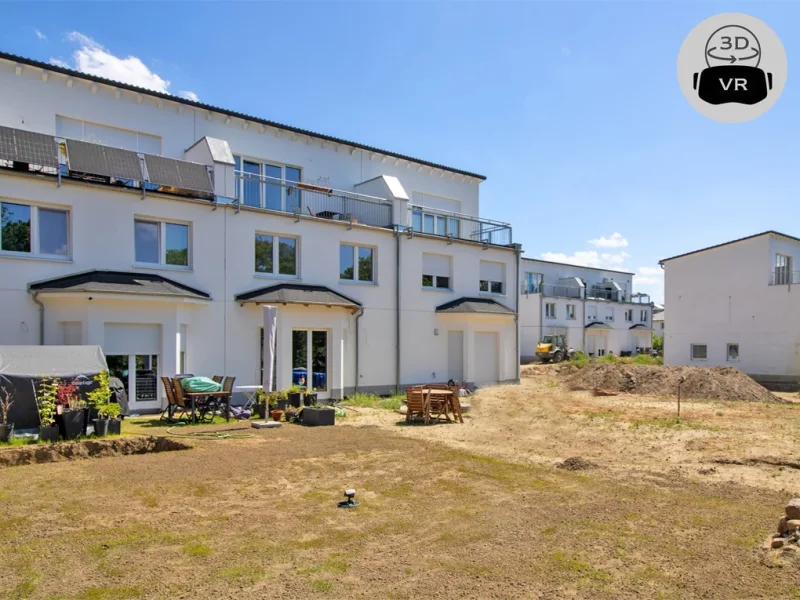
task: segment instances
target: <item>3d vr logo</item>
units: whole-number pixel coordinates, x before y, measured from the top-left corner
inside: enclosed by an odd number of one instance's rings
[[[707,117],[724,122],[744,122],[755,118],[766,112],[776,102],[784,87],[787,73],[786,55],[779,38],[766,24],[749,15],[730,13],[715,16],[705,20],[692,30],[683,43],[678,58],[678,76],[681,89],[692,106]]]

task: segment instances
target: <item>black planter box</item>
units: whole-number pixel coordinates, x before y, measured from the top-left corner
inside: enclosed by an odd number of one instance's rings
[[[82,409],[78,410],[74,410],[66,411],[60,415],[56,415],[56,419],[60,434],[63,439],[70,440],[75,439],[85,434],[85,429],[86,425],[85,421],[86,411]]]
[[[303,410],[303,424],[309,426],[331,426],[335,425],[335,409],[331,408],[326,408],[308,407]]]
[[[108,427],[108,435],[121,435],[121,426],[122,420],[110,420]]]
[[[94,433],[97,437],[106,437],[108,434],[110,420],[109,419],[96,419],[93,421]]]
[[[59,433],[59,427],[56,425],[49,427],[40,427],[39,431],[39,435],[38,439],[42,442],[48,442],[53,443],[58,441]]]
[[[289,406],[289,400],[287,399],[280,399],[276,402],[277,406],[277,410],[284,411],[284,413]]]
[[[255,409],[260,419],[265,419],[266,417],[267,410],[265,405],[256,405]]]
[[[317,393],[316,392],[312,393],[307,393],[304,395],[303,402],[305,407],[310,407],[317,403]]]
[[[302,393],[289,392],[288,395],[289,404],[296,408],[300,408],[302,401]]]
[[[0,442],[8,442],[13,435],[14,427],[14,423],[10,424],[0,425]]]

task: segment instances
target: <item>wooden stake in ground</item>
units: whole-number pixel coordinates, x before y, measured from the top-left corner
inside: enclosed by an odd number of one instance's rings
[[[680,420],[681,394],[681,386],[684,381],[684,377],[682,376],[678,379],[677,394],[677,420]]]

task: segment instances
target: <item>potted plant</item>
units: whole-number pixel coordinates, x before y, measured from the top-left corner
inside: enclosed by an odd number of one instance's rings
[[[276,392],[276,402],[277,410],[284,411],[289,407],[288,391],[284,390],[280,390],[282,391]]]
[[[272,410],[270,413],[270,417],[271,417],[273,421],[279,422],[282,420],[283,414],[284,414],[282,410]]]
[[[121,421],[116,419],[120,413],[120,408],[118,404],[114,402],[109,402],[98,408],[98,419],[94,422],[95,434],[101,437],[105,437],[110,433],[121,434]],[[112,431],[112,424],[116,424]]]
[[[123,417],[120,415],[121,411],[121,408],[118,403],[112,402],[108,404],[107,410],[112,411],[108,415],[110,419],[109,423],[108,434],[111,435],[121,435],[121,426]]]
[[[310,407],[305,408],[303,412],[303,424],[309,426],[331,426],[335,425],[335,409],[328,406],[315,405]]]
[[[14,402],[14,392],[4,386],[0,386],[0,442],[8,442],[12,435],[14,427],[13,423],[9,424],[8,419],[8,414],[10,409]]]
[[[294,384],[289,390],[287,395],[288,397],[289,403],[292,407],[299,408],[302,404],[303,388]]]
[[[40,426],[38,440],[44,442],[58,442],[59,429],[56,423],[56,405],[58,385],[57,379],[53,378],[43,377],[40,382],[38,392],[36,396],[39,417],[40,419]]]
[[[306,390],[303,400],[304,406],[308,407],[317,404],[317,391],[314,387],[310,392]]]
[[[59,425],[60,435],[65,439],[71,440],[85,434],[86,430],[86,409],[85,404],[79,396],[77,392],[77,387],[74,381],[68,383],[62,380],[58,380],[57,386],[56,413],[56,418]]]
[[[267,407],[268,405],[272,404],[271,399],[272,395],[262,389],[256,391],[255,397],[256,401],[255,411],[261,419],[266,419]]]
[[[289,407],[284,413],[284,417],[287,422],[296,422],[301,409],[293,407]]]
[[[110,401],[112,395],[112,391],[109,386],[108,372],[104,370],[94,376],[94,381],[98,384],[96,388],[87,394],[87,399],[91,407],[97,411],[97,418],[93,420],[95,434],[99,437],[105,437],[108,435],[109,423],[109,417],[119,415],[119,407],[115,403],[116,410],[111,408]]]

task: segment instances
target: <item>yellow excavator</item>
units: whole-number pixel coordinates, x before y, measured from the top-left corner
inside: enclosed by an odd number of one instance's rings
[[[572,351],[567,347],[564,335],[544,335],[536,347],[536,356],[544,363],[552,362],[557,363],[570,358]]]

